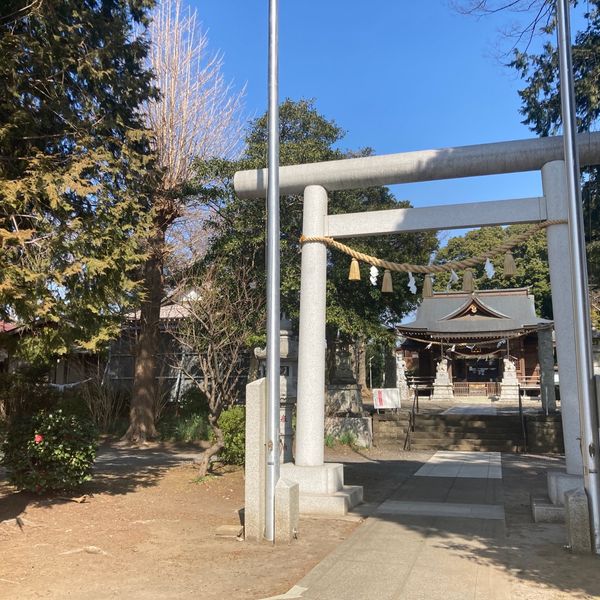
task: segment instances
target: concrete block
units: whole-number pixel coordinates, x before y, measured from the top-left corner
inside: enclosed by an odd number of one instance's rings
[[[351,434],[355,438],[357,446],[368,448],[372,446],[373,442],[372,421],[371,417],[351,417],[341,416],[339,417],[327,417],[325,420],[325,435],[331,435],[336,438],[340,438],[345,434]]]
[[[530,500],[533,520],[537,523],[561,523],[565,522],[565,508],[561,505],[553,504],[547,496],[531,496]]]
[[[565,497],[565,504],[567,539],[567,543],[572,552],[579,553],[592,553],[588,500],[585,490],[578,489],[566,492]]]
[[[583,476],[569,474],[562,471],[550,470],[547,472],[548,494],[550,499],[553,504],[561,505],[561,506],[565,504],[565,493],[572,490],[584,488]]]
[[[343,486],[343,488],[332,494],[311,494],[309,493],[300,495],[300,514],[307,515],[314,515],[334,517],[340,516],[344,516],[354,507],[361,503],[363,498],[363,490],[362,486]]]
[[[250,540],[259,541],[263,539],[265,524],[265,468],[266,460],[265,451],[266,395],[266,380],[263,378],[246,385],[245,474],[245,497],[244,526],[245,538]]]
[[[344,483],[343,476],[343,465],[338,463],[328,463],[318,466],[301,466],[291,463],[281,464],[280,473],[280,477],[285,478],[298,483],[300,488],[300,494],[310,493],[315,494],[332,494],[338,491],[342,488]]]
[[[299,497],[299,484],[288,480],[280,478],[276,486],[275,495],[275,543],[290,543],[297,535],[300,508]]]

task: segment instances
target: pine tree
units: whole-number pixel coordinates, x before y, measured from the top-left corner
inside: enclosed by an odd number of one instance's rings
[[[139,239],[144,236],[147,207],[147,190],[154,167],[150,141],[139,107],[155,95],[151,74],[144,66],[148,43],[142,33],[153,0],[6,0],[0,6],[0,318],[15,320],[32,328],[36,335],[29,336],[29,352],[46,355],[66,352],[73,343],[90,350],[101,346],[119,329],[119,313],[135,294],[137,270],[142,259]]]

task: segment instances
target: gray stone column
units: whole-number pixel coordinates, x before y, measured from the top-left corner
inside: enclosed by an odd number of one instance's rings
[[[574,312],[569,250],[569,233],[567,223],[547,227],[548,253],[555,329],[562,418],[567,474],[583,475],[583,466],[580,443],[580,420],[574,330]],[[564,161],[554,161],[544,165],[542,169],[542,180],[548,219],[567,219],[568,215]]]
[[[326,270],[327,252],[325,244],[316,242],[304,243],[302,250],[299,335],[296,440],[295,464],[301,466],[321,466],[324,461],[324,415],[325,393],[325,361],[326,339],[325,333],[326,313]],[[303,235],[308,236],[324,236],[327,211],[327,192],[322,186],[308,186],[304,193]]]
[[[554,361],[552,335],[552,328],[541,329],[537,332],[538,344],[538,356],[540,368],[540,391],[542,406],[545,412],[552,412],[556,410],[556,399],[554,379]]]

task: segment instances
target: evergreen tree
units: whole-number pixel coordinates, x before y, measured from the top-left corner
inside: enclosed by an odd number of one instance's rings
[[[118,331],[120,309],[129,302],[136,289],[136,270],[142,258],[139,243],[144,231],[147,192],[153,167],[150,143],[139,107],[154,95],[151,74],[143,66],[148,44],[142,33],[153,0],[36,0],[6,0],[0,4],[0,266],[0,317],[35,327],[29,339],[31,353],[65,353],[72,344],[94,350]]]
[[[523,122],[540,136],[554,135],[560,133],[562,122],[559,83],[558,51],[555,40],[544,43],[542,51],[538,54],[516,50],[511,66],[517,70],[526,83],[526,87],[519,92],[522,102],[521,112],[525,118]],[[572,52],[576,102],[576,111],[579,131],[588,131],[598,124],[600,117],[600,0],[591,0],[587,3],[588,9],[584,16],[586,20],[584,29],[575,35]],[[584,169],[582,195],[590,284],[593,288],[600,285],[600,167],[595,166]],[[555,38],[556,19],[550,19],[542,31]]]
[[[546,237],[545,231],[538,231],[526,241],[512,250],[518,272],[515,276],[505,277],[503,273],[503,255],[492,260],[495,272],[493,278],[487,278],[483,264],[473,269],[475,289],[503,289],[517,287],[530,287],[535,298],[537,314],[545,318],[552,318],[552,310]],[[528,225],[514,225],[507,227],[487,227],[470,231],[465,235],[451,238],[445,246],[437,252],[435,263],[441,263],[469,258],[482,254],[503,243],[526,230]],[[449,280],[447,272],[436,276],[434,285],[437,290],[445,290]]]
[[[254,266],[258,285],[265,286],[265,271],[264,252],[266,229],[265,200],[239,200],[232,191],[231,179],[236,170],[264,168],[267,162],[267,114],[251,123],[246,142],[246,150],[241,160],[233,162],[221,161],[198,165],[200,179],[218,182],[204,193],[213,197],[212,204],[216,215],[210,224],[212,235],[207,261],[220,256],[236,263],[241,257],[257,257]],[[385,337],[382,323],[392,324],[414,308],[418,298],[407,290],[407,275],[394,275],[394,293],[389,295],[380,293],[381,277],[376,287],[369,283],[368,267],[361,265],[362,282],[348,281],[349,257],[334,250],[328,253],[327,314],[328,335],[331,340],[339,334],[349,340]],[[370,155],[371,151],[348,152],[338,149],[344,134],[341,128],[318,113],[312,101],[304,100],[297,101],[287,100],[280,106],[280,165],[307,163]],[[281,241],[281,308],[289,316],[297,319],[299,307],[300,273],[300,237],[302,229],[302,196],[284,196],[280,203]],[[433,232],[343,240],[353,248],[391,261],[427,263],[432,252],[437,246],[437,238]],[[330,214],[410,207],[408,202],[397,200],[385,186],[366,189],[330,192],[328,210]]]

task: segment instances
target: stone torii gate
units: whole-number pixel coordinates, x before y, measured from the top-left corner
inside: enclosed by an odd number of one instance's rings
[[[455,229],[568,219],[568,212],[562,137],[542,138],[351,159],[280,167],[280,194],[304,194],[303,235],[342,238],[432,230]],[[362,499],[362,488],[343,485],[343,465],[324,462],[326,273],[327,249],[322,242],[309,242],[302,247],[295,463],[282,464],[281,477],[299,483],[301,513],[345,513],[349,507]],[[374,186],[520,172],[541,170],[543,197],[537,197],[334,215],[327,213],[328,191]],[[583,472],[573,320],[574,313],[568,224],[556,224],[547,227],[548,252],[556,338],[567,474],[581,476]],[[234,179],[235,192],[242,198],[266,197],[267,169],[237,172]],[[581,166],[600,163],[600,132],[578,135]]]

